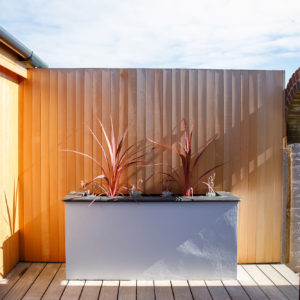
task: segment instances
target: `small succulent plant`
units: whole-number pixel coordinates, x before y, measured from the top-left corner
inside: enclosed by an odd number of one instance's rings
[[[207,182],[203,182],[208,188],[208,193],[207,191],[206,196],[212,197],[216,196],[216,194],[214,188],[215,173],[214,173],[208,178]]]
[[[134,184],[133,185],[132,183],[130,188],[127,188],[128,194],[132,197],[138,197],[142,195],[142,191],[141,188],[138,187],[138,185],[143,183],[143,181],[144,180],[140,179],[139,178],[138,183],[136,188]]]
[[[169,181],[165,179],[163,181],[164,190],[162,192],[162,197],[166,197],[164,198],[171,197],[173,194],[174,193],[170,191],[169,188],[170,181]]]

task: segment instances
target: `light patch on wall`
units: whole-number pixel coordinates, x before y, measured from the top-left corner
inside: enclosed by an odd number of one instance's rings
[[[273,150],[270,146],[266,151],[266,160],[268,160],[272,158],[273,152]]]
[[[260,167],[264,164],[265,160],[265,152],[261,153],[260,153],[257,158],[257,167]]]
[[[255,169],[255,161],[253,160],[252,159],[249,163],[249,172],[252,173]]]

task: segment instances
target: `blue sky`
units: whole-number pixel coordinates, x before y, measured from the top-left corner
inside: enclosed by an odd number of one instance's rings
[[[37,54],[52,67],[160,67],[236,69],[272,69],[286,70],[286,81],[300,65],[300,0],[271,1],[267,0],[212,0],[208,1],[146,0],[72,0],[46,0],[19,1],[15,0],[0,0],[0,24]]]

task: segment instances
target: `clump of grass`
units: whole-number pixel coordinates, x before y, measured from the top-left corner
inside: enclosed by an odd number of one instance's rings
[[[6,208],[7,217],[7,221],[6,221],[8,225],[10,230],[10,234],[13,235],[16,231],[16,217],[17,211],[18,193],[18,182],[16,187],[14,182],[13,194],[12,205],[12,211],[10,210],[9,205],[9,204],[6,192],[4,192],[4,201]]]

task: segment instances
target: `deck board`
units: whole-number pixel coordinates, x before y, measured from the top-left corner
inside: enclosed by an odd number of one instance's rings
[[[209,290],[211,295],[214,300],[230,300],[229,294],[228,293],[223,284],[220,280],[209,280],[205,282]]]
[[[179,280],[174,280],[171,282],[174,296],[175,299],[189,300],[193,300],[193,298],[187,281],[186,280],[182,280],[178,281]]]
[[[136,298],[136,281],[132,280],[133,281],[129,280],[130,281],[120,281],[120,285],[119,290],[118,300],[135,300]]]
[[[257,266],[258,265],[243,265],[243,266],[246,271],[254,280],[261,288],[268,297],[273,300],[280,300],[287,299],[278,288],[274,284]]]
[[[137,300],[153,300],[155,299],[154,288],[154,284],[152,280],[146,281],[138,280],[137,283]]]
[[[32,263],[28,269],[27,269],[23,275],[16,283],[6,295],[3,299],[12,300],[17,300],[21,299],[32,285],[35,280],[39,275],[46,265],[47,264],[41,263]]]
[[[7,275],[5,279],[0,280],[0,299],[2,299],[10,290],[22,276],[25,271],[29,268],[30,264],[31,263],[18,263]]]
[[[245,270],[240,264],[238,267],[238,276],[237,276],[239,281],[249,296],[251,300],[265,300],[269,299],[267,297],[262,290],[252,278]]]
[[[194,300],[212,300],[212,298],[206,285],[203,279],[198,281],[194,280],[190,280],[189,283],[190,287],[193,297]]]
[[[103,281],[99,299],[102,300],[116,300],[118,296],[119,286],[119,281]]]
[[[60,299],[60,298],[64,291],[69,281],[65,280],[65,264],[62,264],[49,286],[42,299],[45,300]]]
[[[224,280],[222,282],[231,298],[231,299],[236,300],[247,300],[251,299],[249,297],[243,288],[237,280]]]
[[[298,290],[288,281],[278,272],[271,265],[263,264],[262,265],[258,265],[259,269],[267,276],[272,280],[272,281],[285,296],[289,299],[293,299],[297,300],[299,295],[299,290]]]
[[[47,289],[58,270],[61,265],[62,264],[56,263],[48,263],[39,275],[28,291],[22,299],[25,300],[30,300],[41,299],[43,295]]]
[[[154,281],[155,291],[155,296],[156,300],[172,300],[174,299],[172,291],[171,282],[167,280],[156,280]]]
[[[249,299],[254,300],[275,299],[299,299],[299,276],[286,266],[281,264],[262,264],[238,265],[238,273],[237,280],[192,280],[188,281],[184,280],[155,280],[146,281],[140,280],[102,281],[66,280],[65,269],[65,264],[57,263],[19,263],[7,276],[6,278],[0,281],[0,299],[18,300],[19,299],[29,300],[34,299],[53,300],[57,299],[88,300],[98,299],[103,300],[198,300],[204,300]]]
[[[61,300],[68,300],[79,299],[80,296],[84,285],[85,281],[81,280],[70,280],[67,285],[62,295]]]
[[[284,277],[295,287],[299,290],[299,275],[298,275],[295,273],[285,265],[283,264],[272,264],[272,268],[273,267]]]
[[[80,300],[97,300],[99,296],[102,284],[102,281],[86,281],[82,291],[82,293],[80,297]]]

